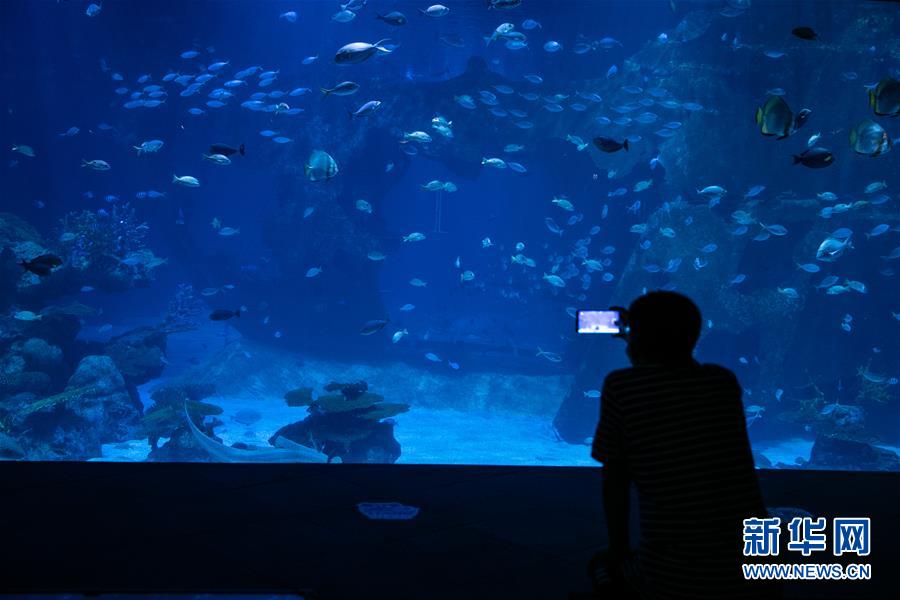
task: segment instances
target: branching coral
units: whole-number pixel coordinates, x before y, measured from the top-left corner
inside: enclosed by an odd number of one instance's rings
[[[169,303],[166,318],[166,329],[182,330],[199,328],[201,316],[206,310],[206,305],[190,284],[179,284],[173,298]]]
[[[76,270],[97,272],[121,281],[134,282],[152,279],[154,269],[165,262],[146,247],[146,238],[149,227],[144,223],[138,222],[134,210],[127,203],[96,211],[86,210],[70,213],[61,221],[62,231],[59,242],[68,255],[70,266]]]

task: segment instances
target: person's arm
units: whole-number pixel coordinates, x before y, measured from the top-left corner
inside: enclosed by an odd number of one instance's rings
[[[614,461],[603,464],[603,504],[609,538],[611,558],[621,560],[629,554],[629,526],[630,478],[626,465]]]
[[[603,463],[603,501],[612,558],[621,560],[629,553],[629,539],[628,526],[630,495],[630,477],[624,445],[622,411],[607,382],[605,382],[601,396],[600,418],[593,442],[592,457]]]

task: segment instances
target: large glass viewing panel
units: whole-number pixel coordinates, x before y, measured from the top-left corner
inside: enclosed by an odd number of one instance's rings
[[[24,460],[451,463],[588,466],[604,376],[627,365],[624,341],[605,334],[576,334],[575,312],[627,305],[646,290],[674,290],[692,297],[704,315],[697,359],[733,369],[743,389],[747,425],[758,467],[897,470],[900,441],[900,181],[892,139],[900,133],[900,10],[896,3],[857,1],[552,1],[338,2],[5,0],[0,3],[0,142],[0,456]]]

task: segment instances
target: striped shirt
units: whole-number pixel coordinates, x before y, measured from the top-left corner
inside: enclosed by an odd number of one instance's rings
[[[640,577],[664,586],[665,592],[658,597],[703,597],[725,593],[743,597],[737,588],[745,586],[737,577],[740,573],[742,530],[742,520],[754,516],[766,516],[748,441],[740,387],[734,374],[722,367],[691,362],[680,366],[642,366],[611,372],[605,380],[601,398],[601,418],[593,441],[592,457],[606,464],[617,464],[626,469],[638,492],[640,512]]]

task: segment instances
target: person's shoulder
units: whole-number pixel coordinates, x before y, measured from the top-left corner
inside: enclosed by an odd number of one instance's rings
[[[634,382],[642,376],[642,371],[647,371],[639,367],[628,367],[620,369],[614,370],[608,373],[604,380],[604,389],[610,391],[618,387]]]
[[[738,384],[736,375],[728,368],[715,364],[705,363],[700,365],[701,369],[710,377],[719,378],[728,382],[732,382],[736,385]]]
[[[610,383],[614,383],[622,380],[626,380],[635,376],[637,369],[634,367],[625,367],[627,368],[618,369],[611,371],[605,376],[605,382]]]

